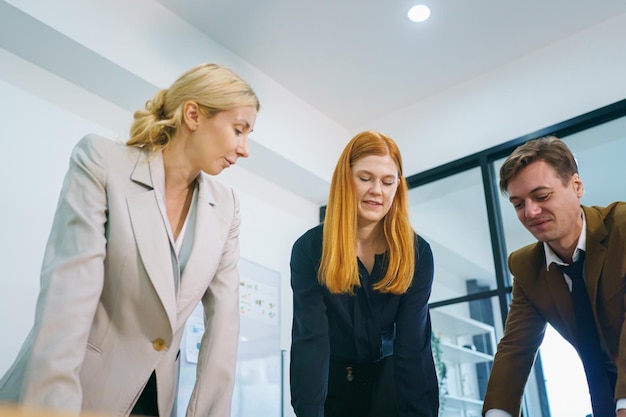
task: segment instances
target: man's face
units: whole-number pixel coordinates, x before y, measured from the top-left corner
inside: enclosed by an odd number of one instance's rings
[[[518,217],[521,222],[537,240],[547,243],[559,254],[575,245],[582,229],[582,221],[580,204],[579,200],[584,193],[584,187],[579,176],[575,173],[564,185],[562,179],[558,177],[554,168],[543,160],[539,160],[530,164],[522,170],[508,182],[507,192]]]

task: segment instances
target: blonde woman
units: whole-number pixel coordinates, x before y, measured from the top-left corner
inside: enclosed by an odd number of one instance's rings
[[[382,133],[367,131],[357,135],[349,142],[341,155],[333,175],[324,223],[308,231],[294,243],[291,259],[291,279],[294,313],[292,335],[290,375],[292,404],[298,417],[351,417],[436,416],[438,408],[438,385],[431,350],[431,329],[428,304],[433,278],[433,258],[429,244],[414,232],[408,217],[408,190],[402,171],[401,155],[395,141]]]
[[[0,399],[38,408],[71,412],[94,411],[123,417],[132,414],[169,417],[173,409],[178,377],[179,346],[186,320],[199,301],[203,302],[206,328],[200,349],[197,378],[186,415],[190,417],[229,416],[233,386],[239,325],[238,303],[239,203],[234,191],[211,178],[248,155],[248,137],[255,123],[260,102],[250,86],[228,68],[213,64],[202,64],[181,75],[168,89],[161,90],[136,113],[126,145],[91,134],[83,138],[73,150],[43,261],[40,292],[33,327],[12,367],[0,382]]]

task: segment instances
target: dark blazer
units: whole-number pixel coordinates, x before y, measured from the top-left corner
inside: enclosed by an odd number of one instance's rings
[[[524,387],[538,349],[543,339],[547,322],[576,348],[577,332],[571,295],[560,270],[554,267],[547,271],[543,243],[537,242],[512,253],[509,258],[509,268],[514,278],[512,302],[506,322],[505,333],[498,346],[484,401],[483,412],[490,409],[501,409],[519,416]],[[623,332],[624,323],[626,288],[626,203],[617,202],[605,207],[583,207],[587,225],[585,268],[585,279],[601,341],[617,367],[618,373],[615,398],[626,398],[626,332]]]
[[[238,198],[231,188],[220,184],[204,173],[199,175],[195,230],[187,230],[193,237],[193,246],[176,292],[169,240],[154,190],[155,181],[164,170],[161,152],[149,155],[144,151],[89,134],[74,149],[57,208],[42,267],[41,285],[34,325],[14,364],[0,381],[0,401],[20,402],[31,406],[70,411],[96,411],[118,416],[127,416],[151,373],[156,370],[159,408],[162,416],[169,416],[174,405],[178,376],[178,352],[186,320],[201,300],[204,306],[206,331],[201,343],[197,379],[186,416],[230,416],[239,328],[238,272],[240,219]]]
[[[416,265],[412,285],[405,294],[384,294],[372,290],[372,283],[364,280],[368,272],[360,267],[361,283],[354,296],[345,294],[332,294],[318,282],[317,273],[321,258],[323,225],[308,231],[294,243],[291,258],[291,280],[294,306],[291,353],[291,399],[296,415],[300,417],[322,417],[327,393],[329,365],[330,358],[357,364],[376,362],[393,353],[393,374],[399,417],[432,417],[438,413],[438,386],[431,348],[431,326],[428,305],[433,279],[433,255],[429,244],[419,236],[415,237]],[[372,271],[372,276],[383,276],[382,255],[377,255],[376,265]]]

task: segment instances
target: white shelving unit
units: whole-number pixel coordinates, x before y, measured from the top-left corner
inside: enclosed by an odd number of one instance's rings
[[[492,344],[495,348],[495,334],[493,326],[489,325],[467,317],[458,316],[444,311],[440,309],[434,309],[430,311],[433,330],[436,335],[438,333],[457,339],[462,336],[471,336],[489,333]]]
[[[460,415],[471,416],[480,416],[482,411],[482,401],[473,399],[451,396],[447,395],[445,399],[445,408],[441,417],[456,416]]]
[[[469,364],[473,364],[487,362],[493,360],[493,356],[480,352],[446,342],[441,342],[442,356],[443,360],[447,362]]]
[[[481,415],[482,401],[479,397],[475,370],[475,364],[493,361],[493,356],[472,349],[472,337],[478,335],[486,335],[491,342],[491,346],[495,349],[495,334],[494,327],[467,317],[460,316],[435,308],[431,313],[432,326],[434,335],[440,339],[441,359],[447,367],[447,382],[448,394],[443,398],[444,404],[442,417],[477,417]]]

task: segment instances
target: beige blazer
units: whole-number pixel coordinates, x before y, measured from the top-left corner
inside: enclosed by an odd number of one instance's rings
[[[196,383],[186,412],[189,417],[229,417],[234,380],[239,326],[238,297],[239,280],[237,266],[239,255],[239,201],[233,190],[216,182],[204,173],[200,174],[193,246],[176,292],[169,239],[153,186],[155,173],[163,169],[160,151],[150,156],[144,151],[89,134],[75,147],[61,193],[41,271],[41,291],[38,299],[34,325],[15,362],[0,382],[0,400],[59,410],[103,412],[127,417],[152,372],[156,370],[159,408],[161,417],[169,416],[173,409],[178,377],[178,353],[185,322],[199,302],[203,303],[206,330],[201,342]]]
[[[505,333],[498,346],[488,384],[483,407],[483,413],[492,408],[505,410],[515,416],[520,414],[524,388],[538,349],[543,339],[546,326],[548,322],[567,340],[574,346],[579,336],[574,317],[574,308],[569,290],[561,272],[554,267],[547,271],[543,244],[536,243],[513,252],[509,258],[509,269],[514,277],[512,302],[506,322]],[[587,225],[585,268],[585,280],[602,345],[610,355],[617,368],[618,374],[615,398],[626,398],[626,296],[626,203],[617,202],[605,207],[583,207]]]

